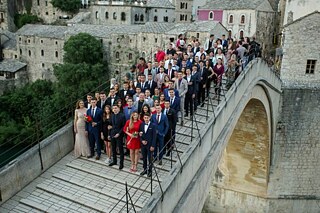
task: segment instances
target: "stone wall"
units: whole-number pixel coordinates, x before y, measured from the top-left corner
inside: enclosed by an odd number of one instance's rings
[[[74,140],[73,131],[73,123],[71,122],[44,140],[40,144],[41,154],[43,162],[43,171],[41,168],[41,164],[37,145],[27,151],[23,154],[18,157],[0,170],[0,188],[2,200],[1,199],[0,205],[10,198],[38,176],[44,171],[50,167],[59,160],[67,154],[73,149]]]
[[[319,67],[320,60],[319,47],[320,43],[318,38],[320,33],[320,13],[316,12],[304,18],[286,26],[285,25],[284,32],[283,57],[282,62],[281,76],[285,87],[293,88],[310,87],[320,87],[320,65]],[[316,60],[315,68],[313,74],[311,73],[308,74],[306,69],[308,60]]]
[[[131,24],[133,20],[132,21],[131,10],[131,6],[123,6],[125,5],[120,6],[116,6],[108,5],[109,6],[103,5],[94,5],[90,7],[91,15],[91,23],[94,24],[114,25],[127,24]],[[122,20],[121,13],[125,13],[125,20]],[[143,14],[144,16],[145,18],[145,14]]]
[[[194,0],[176,0],[175,3],[175,22],[179,23],[180,22],[191,22],[192,18],[192,8]],[[181,15],[182,15],[187,18],[185,18],[181,19]]]
[[[283,104],[281,118],[278,124],[277,135],[277,139],[273,149],[273,158],[271,170],[269,189],[269,193],[271,197],[302,199],[320,199],[320,171],[319,167],[320,157],[320,142],[319,138],[320,132],[320,110],[319,106],[320,102],[320,90],[302,89],[285,89],[283,93]]]

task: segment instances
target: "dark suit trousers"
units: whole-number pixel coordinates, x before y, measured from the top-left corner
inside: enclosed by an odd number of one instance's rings
[[[169,129],[167,135],[166,133],[165,140],[166,150],[169,151],[170,151],[172,146],[174,143],[174,138],[175,130],[173,129]],[[172,140],[169,139],[173,138],[172,139]]]
[[[118,146],[118,148],[120,155],[120,165],[123,165],[124,160],[124,156],[123,141],[123,137],[119,136],[118,138],[113,138],[111,139],[112,151],[113,159],[113,163],[117,164],[117,153],[116,149]]]
[[[163,148],[164,150],[164,136],[159,136],[161,135],[157,134],[156,143],[156,147],[153,148],[155,148],[154,152],[154,156],[155,160],[156,158],[159,160],[162,160],[164,151]],[[157,158],[158,157],[158,151],[159,153],[159,158]]]
[[[199,83],[198,99],[198,104],[203,104],[205,100],[205,88],[203,88],[203,84]]]
[[[186,95],[185,102],[185,106],[186,114],[189,115],[189,107],[190,109],[190,114],[193,115],[193,103],[192,94],[187,93]]]
[[[101,154],[101,148],[99,133],[93,132],[89,132],[88,134],[89,138],[90,150],[92,157],[94,154],[94,150],[96,144],[96,148],[97,154],[99,157]]]
[[[152,168],[152,163],[151,165],[152,159],[152,154],[150,150],[150,146],[145,145],[141,145],[141,151],[143,158],[143,167],[144,171],[148,169],[148,172],[151,172]]]

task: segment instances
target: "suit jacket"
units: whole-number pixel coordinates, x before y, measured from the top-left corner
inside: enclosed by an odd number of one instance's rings
[[[125,116],[126,121],[127,120],[129,120],[131,115],[134,111],[138,111],[137,110],[133,105],[129,111],[128,106],[126,106],[123,108],[123,112]]]
[[[100,99],[97,103],[97,107],[103,110],[105,105],[106,105],[107,101],[106,99],[104,102]]]
[[[93,117],[92,113],[92,109],[91,108],[87,110],[87,115],[92,117],[92,121],[98,124],[94,127],[92,127],[92,124],[87,122],[86,121],[85,130],[94,134],[99,134],[101,128],[101,124],[103,113],[103,112],[100,108],[96,107],[95,112]]]
[[[200,51],[200,47],[195,48],[197,47],[194,47],[190,50],[194,53],[194,57],[196,53]],[[196,48],[196,50],[194,49]]]
[[[146,132],[145,131],[144,126],[145,128],[145,122],[142,122],[140,126],[139,132],[142,132],[142,136],[140,136],[140,141],[142,142],[143,140],[147,141],[147,147],[155,147],[156,145],[156,137],[157,133],[156,132],[157,128],[155,124],[150,121],[150,123]],[[142,143],[140,144],[143,146],[145,146]]]
[[[157,83],[155,81],[151,81],[151,86],[147,80],[148,89],[149,89],[152,97],[154,95],[154,91],[156,87],[157,89]]]
[[[169,76],[169,68],[168,70],[165,71],[165,72],[169,77],[170,79],[174,78],[174,70],[172,69],[170,70],[171,72]]]
[[[200,72],[197,71],[196,73],[191,76],[194,76],[195,80],[195,89],[197,93],[199,90],[199,84],[201,80],[201,76]]]
[[[123,102],[125,100],[125,96],[127,95],[130,95],[128,96],[133,97],[134,94],[132,90],[127,90],[127,91],[126,95],[124,94],[125,90],[123,89],[122,88],[119,92],[119,98],[121,98]]]
[[[124,127],[126,122],[125,115],[123,113],[119,112],[117,115],[113,114],[112,114],[111,118],[112,128],[110,132],[111,139],[112,138],[117,134],[121,135],[118,137],[122,137],[123,135],[123,127]]]
[[[170,89],[166,88],[163,90],[163,95],[164,93],[165,97],[166,100],[169,99],[169,90]],[[175,96],[178,97],[179,97],[179,91],[176,89],[174,89]]]
[[[139,114],[142,110],[142,106],[145,104],[148,104],[148,101],[147,103],[145,99],[142,105],[141,104],[141,108],[139,111],[139,102],[140,100],[136,101],[135,101],[133,106],[135,107]]]
[[[201,75],[201,67],[200,70],[196,73],[199,73],[200,75],[200,84],[202,85],[206,84],[208,77],[208,72],[206,67],[203,67],[202,75]],[[202,78],[202,79],[201,81],[201,76]]]
[[[186,75],[184,78],[187,82],[188,84],[188,89],[187,94],[190,95],[195,94],[196,92],[196,84],[195,77],[193,76],[191,76],[189,83]],[[189,84],[190,83],[192,84]]]
[[[161,73],[158,73],[155,78],[155,80],[157,83],[158,88],[160,89],[162,84],[164,81],[164,79],[167,74],[165,73],[163,73],[163,77],[161,79],[160,74]]]
[[[136,87],[140,87],[142,92],[145,92],[146,89],[148,89],[148,86],[147,82],[144,82],[144,84],[142,88],[142,84],[140,81],[139,84],[138,82]]]
[[[181,98],[185,97],[185,96],[188,91],[188,83],[186,79],[182,78],[180,85],[179,83],[179,79],[176,79],[174,86],[177,91],[178,89],[179,97]]]
[[[175,110],[171,108],[170,107],[168,111],[167,109],[165,115],[167,115],[169,124],[169,130],[174,130],[176,129],[176,125],[178,120],[177,111],[175,111]],[[163,109],[162,111],[164,114],[165,109]]]
[[[111,100],[113,99],[111,97],[107,97],[105,105],[108,105],[112,107]],[[114,105],[119,98],[118,96],[114,96],[114,99],[113,103]]]
[[[160,118],[160,122],[157,121],[157,114],[153,114],[151,118],[153,124],[157,125],[157,134],[162,137],[164,137],[168,131],[169,129],[169,124],[167,116],[162,113]]]
[[[89,105],[88,101],[86,101],[84,102],[85,108],[89,109],[90,107],[91,109],[91,103],[89,108],[88,105],[89,107]]]
[[[180,98],[176,96],[175,95],[174,100],[172,104],[169,96],[170,105],[170,108],[174,109],[176,112],[180,111]]]

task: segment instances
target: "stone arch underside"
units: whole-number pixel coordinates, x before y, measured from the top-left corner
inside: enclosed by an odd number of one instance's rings
[[[270,115],[264,105],[259,99],[253,98],[247,104],[241,114],[234,128],[220,162],[218,174],[219,173],[220,178],[219,183],[223,188],[239,192],[265,197],[267,192],[270,152],[270,120],[268,116]]]

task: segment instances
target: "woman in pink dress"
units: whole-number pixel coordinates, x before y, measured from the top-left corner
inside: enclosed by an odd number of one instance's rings
[[[74,153],[75,157],[86,156],[90,156],[90,151],[88,138],[85,133],[85,115],[87,110],[84,106],[84,102],[82,100],[78,100],[76,104],[76,107],[74,121],[75,143],[74,148]]]
[[[137,172],[137,166],[139,158],[139,152],[141,145],[140,146],[140,141],[138,133],[139,132],[140,124],[143,122],[139,119],[139,115],[137,112],[133,112],[130,117],[130,118],[126,123],[123,129],[124,133],[127,134],[127,147],[130,151],[131,166],[130,171],[133,172]]]

